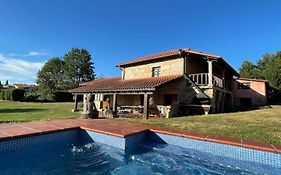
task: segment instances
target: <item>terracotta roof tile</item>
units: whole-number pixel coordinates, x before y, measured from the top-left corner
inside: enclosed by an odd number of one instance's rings
[[[23,84],[13,84],[19,88],[31,88],[35,87],[35,85]]]
[[[182,75],[173,75],[169,76],[165,76],[146,78],[136,79],[122,80],[120,77],[116,78],[106,78],[83,83],[83,86],[73,89],[69,90],[69,92],[74,93],[95,92],[107,92],[126,91],[130,91],[135,90],[133,91],[149,90],[153,90],[157,87],[164,84],[182,77]]]
[[[179,56],[179,49],[175,50],[171,50],[163,52],[156,54],[146,56],[142,57],[129,61],[121,63],[116,65],[118,67],[123,67],[135,64],[144,62],[149,61],[155,60],[168,57],[171,56]],[[189,53],[202,56],[203,57],[208,57],[216,60],[222,63],[223,64],[233,72],[234,74],[235,75],[239,77],[240,76],[238,72],[230,65],[220,56],[212,54],[199,51],[192,50],[188,48],[183,48],[185,49],[181,49],[187,53]]]
[[[116,65],[119,66],[124,66],[141,62],[153,60],[166,57],[179,55],[179,50],[170,50],[168,51],[163,52],[156,54],[150,55],[142,57],[129,61],[118,64]],[[181,49],[188,53],[190,53],[204,56],[213,58],[214,59],[222,58],[220,56],[214,55],[213,54],[205,53],[198,51],[192,50],[188,48]]]

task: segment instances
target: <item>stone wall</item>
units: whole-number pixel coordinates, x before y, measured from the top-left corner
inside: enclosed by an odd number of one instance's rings
[[[266,83],[263,81],[258,81],[250,80],[252,81],[246,80],[241,80],[237,79],[239,80],[235,80],[233,85],[234,91],[234,102],[237,107],[241,106],[240,103],[240,99],[243,98],[250,98],[253,106],[260,106],[267,105],[267,100],[266,87]],[[239,83],[250,83],[250,89],[239,89],[238,86]]]
[[[193,98],[195,97],[196,93],[190,86],[187,86],[187,82],[186,82],[185,78],[183,78],[169,85],[167,85],[164,87],[158,89],[153,95],[153,99],[156,103],[158,105],[165,105],[164,102],[164,95],[171,94],[176,94],[177,98],[175,102],[172,102],[169,117],[173,117],[180,116],[182,111],[179,110],[179,106],[182,105],[187,105],[193,102]]]
[[[184,63],[183,58],[172,57],[169,59],[167,59],[163,61],[156,62],[146,63],[139,65],[129,67],[125,67],[124,70],[124,79],[130,79],[143,78],[147,78],[152,77],[152,68],[155,67],[161,66],[160,71],[160,76],[166,76],[170,75],[183,74],[183,65]]]

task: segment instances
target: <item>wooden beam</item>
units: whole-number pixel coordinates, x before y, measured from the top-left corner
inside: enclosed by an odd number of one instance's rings
[[[144,104],[143,102],[144,106],[143,113],[143,117],[144,119],[148,119],[148,115],[149,103],[149,96],[146,92],[144,95]]]
[[[208,84],[211,88],[213,85],[213,63],[212,65],[213,60],[207,60],[208,64]]]

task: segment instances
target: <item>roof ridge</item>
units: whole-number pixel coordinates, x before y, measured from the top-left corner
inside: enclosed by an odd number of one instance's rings
[[[221,56],[215,55],[210,53],[194,50],[193,50],[189,48],[180,48],[178,49],[168,50],[153,54],[151,54],[144,56],[140,57],[127,61],[120,63],[116,65],[118,67],[126,65],[133,64],[141,62],[149,61],[152,60],[166,57],[171,56],[173,56],[179,54],[179,50],[181,49],[187,52],[195,54],[203,55],[215,58],[216,59],[221,58]]]
[[[184,76],[181,74],[173,74],[171,75],[159,76],[155,77],[151,77],[139,78],[127,79],[123,79],[120,81],[126,81],[135,80],[139,80],[154,79],[160,79],[164,78],[177,77]]]
[[[84,86],[80,86],[80,87],[69,90],[69,92],[74,93],[102,92],[106,91],[106,92],[110,91],[112,92],[132,90],[142,91],[143,90],[150,90],[152,91],[159,86],[171,81],[179,79],[183,75],[177,74],[174,75],[164,76],[155,77],[143,78],[124,80],[114,78],[113,80],[109,79],[111,78],[103,79],[105,81],[92,81],[89,83],[85,83]]]

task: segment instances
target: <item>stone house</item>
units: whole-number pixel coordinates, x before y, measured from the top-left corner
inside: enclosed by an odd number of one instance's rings
[[[14,84],[14,87],[18,89],[24,89],[26,93],[27,92],[32,92],[32,91],[35,87],[35,85],[23,84]]]
[[[240,76],[222,57],[189,49],[180,49],[167,51],[139,58],[116,65],[121,71],[121,77],[113,78],[106,78],[83,83],[77,88],[68,91],[76,96],[81,94],[85,97],[94,95],[93,99],[96,109],[100,111],[110,110],[117,115],[127,115],[131,114],[140,115],[146,118],[153,116],[172,117],[186,115],[216,113],[228,111],[232,110],[234,105],[233,98],[233,78]],[[109,106],[102,104],[110,104]]]
[[[267,105],[268,101],[267,96],[267,90],[269,85],[267,80],[252,79],[244,78],[238,78],[240,79],[235,79],[233,86],[234,92],[233,90],[234,96],[234,105],[239,108],[243,107],[258,106],[262,106]]]

